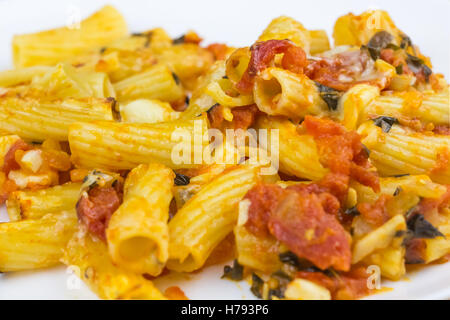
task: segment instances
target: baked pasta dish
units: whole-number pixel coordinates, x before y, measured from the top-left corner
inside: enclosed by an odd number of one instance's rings
[[[0,223],[0,272],[6,273],[65,264],[102,299],[187,299],[181,287],[157,288],[154,280],[169,273],[192,273],[214,264],[224,264],[223,279],[248,282],[254,295],[262,299],[356,299],[379,292],[379,279],[403,280],[411,266],[445,263],[450,255],[450,125],[449,87],[443,75],[434,73],[430,58],[423,54],[415,42],[396,26],[386,11],[377,10],[344,15],[334,23],[333,46],[324,30],[311,30],[287,16],[276,17],[249,47],[237,48],[219,42],[206,45],[194,30],[172,39],[161,27],[138,33],[129,33],[123,17],[114,7],[106,6],[77,25],[13,37],[12,46],[14,69],[0,72],[0,203],[5,203],[10,222]]]

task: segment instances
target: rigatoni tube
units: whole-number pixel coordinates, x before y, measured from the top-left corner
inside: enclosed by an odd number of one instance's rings
[[[330,44],[328,36],[325,30],[309,30],[310,40],[310,54],[313,55],[321,53],[330,50]]]
[[[73,57],[95,50],[115,40],[126,36],[127,32],[127,28],[126,23],[123,17],[116,9],[111,6],[105,6],[100,10],[81,22],[78,27],[70,28],[66,27],[30,34],[18,35],[13,37],[13,59],[15,67],[25,67],[37,65],[53,65],[59,62],[68,60]]]
[[[184,95],[183,90],[178,82],[177,76],[173,74],[169,68],[162,64],[158,64],[149,68],[143,72],[129,77],[113,84],[119,100],[126,101],[143,98],[148,99],[156,99],[169,102],[179,101]]]
[[[217,61],[209,70],[203,77],[199,78],[199,82],[196,89],[193,91],[188,108],[182,112],[180,118],[185,119],[191,119],[196,117],[202,113],[208,110],[217,103],[211,96],[206,93],[207,87],[212,83],[221,79],[225,76],[225,61]]]
[[[403,117],[413,119],[417,119],[426,124],[432,123],[436,125],[450,125],[450,108],[449,91],[445,90],[440,93],[427,93],[409,92],[403,93],[385,94],[375,99],[371,104],[366,107],[365,112],[367,116],[373,116],[380,115],[401,118]]]
[[[66,141],[69,127],[73,122],[93,120],[113,120],[112,108],[115,100],[110,99],[100,99],[92,98],[56,100],[48,102],[35,99],[9,97],[0,99],[0,130],[13,133],[18,135],[22,138],[35,141],[42,141],[46,139],[53,139],[59,141]]]
[[[142,163],[148,163],[159,162],[173,169],[198,167],[202,162],[196,163],[194,156],[194,151],[207,145],[207,141],[201,137],[207,130],[207,124],[206,117],[199,117],[195,120],[179,120],[170,122],[150,124],[138,123],[122,123],[101,121],[73,123],[69,131],[69,141],[72,153],[72,160],[76,166],[90,168],[99,168],[108,170],[131,169]],[[180,151],[182,158],[178,158],[177,147],[183,147]]]
[[[202,187],[198,193],[188,200],[169,223],[169,260],[166,266],[171,270],[182,272],[190,272],[201,268],[212,251],[233,229],[236,223],[238,212],[237,207],[239,202],[247,192],[258,180],[258,172],[260,168],[246,165],[242,165],[232,169],[217,177]]]
[[[260,110],[270,115],[280,115],[289,117],[297,120],[307,115],[320,115],[328,110],[325,101],[320,97],[318,89],[314,82],[305,76],[296,74],[289,71],[278,68],[268,68],[261,73],[256,79],[254,86],[254,100]]]
[[[27,219],[39,219],[49,213],[57,213],[66,210],[72,210],[74,209],[79,196],[81,183],[68,183],[40,190],[34,190],[14,191],[9,197],[6,203],[8,213],[10,221],[17,221]]]
[[[106,231],[109,252],[112,259],[117,265],[133,272],[142,274],[146,273],[155,276],[159,275],[162,271],[168,258],[168,250],[169,238],[168,229],[169,207],[172,196],[172,188],[175,175],[172,170],[160,164],[152,164],[148,165],[141,165],[132,170],[127,177],[124,188],[124,199],[122,204],[112,216]]]
[[[151,281],[147,280],[141,275],[127,271],[114,265],[110,258],[106,244],[98,239],[94,239],[92,235],[80,229],[70,240],[65,249],[62,261],[94,291],[100,298],[110,300],[115,299],[128,300],[126,299],[145,300],[160,300],[165,298],[153,284]]]
[[[299,134],[295,125],[291,121],[272,117],[260,117],[257,122],[257,126],[259,129],[278,129],[279,139],[279,161],[280,171],[287,174],[301,178],[312,180],[317,180],[323,177],[329,171],[320,162],[320,160],[316,144],[312,136],[304,134]],[[268,130],[268,135],[273,134]],[[276,151],[269,150],[271,153]]]
[[[303,48],[308,54],[310,50],[310,32],[299,22],[292,18],[285,16],[281,16],[272,20],[266,28],[258,39],[258,41],[265,41],[274,39],[277,40],[282,40],[286,39],[292,41],[296,45]]]
[[[64,248],[76,229],[77,221],[75,210],[60,213],[46,215],[41,219],[2,223],[0,225],[0,272],[5,272],[35,269],[49,267],[59,264]]]
[[[380,174],[386,176],[391,176],[403,174],[411,174],[415,175],[426,174],[435,182],[446,184],[450,184],[450,169],[446,163],[449,157],[450,143],[450,136],[440,135],[432,135],[416,132],[410,129],[395,125],[391,127],[389,132],[384,132],[383,129],[375,125],[373,121],[369,121],[360,126],[358,131],[363,137],[362,142],[371,150],[370,157],[371,161],[377,168]]]

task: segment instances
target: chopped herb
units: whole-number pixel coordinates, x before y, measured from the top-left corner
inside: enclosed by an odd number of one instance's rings
[[[311,262],[305,259],[300,259],[297,255],[290,251],[288,251],[279,254],[279,260],[283,263],[287,264],[294,267],[298,270],[309,272],[321,272],[322,270],[313,265]]]
[[[402,188],[401,187],[397,187],[394,193],[393,192],[393,196],[397,196],[402,190]]]
[[[279,260],[283,263],[284,263],[288,264],[297,268],[300,268],[300,262],[298,257],[293,252],[289,251],[278,254],[280,255],[279,256]]]
[[[239,281],[243,279],[243,266],[239,264],[237,260],[234,260],[232,268],[231,266],[225,266],[224,268],[224,272],[221,278],[227,278],[235,281]]]
[[[393,38],[393,36],[389,33],[385,31],[380,31],[375,34],[370,40],[367,45],[368,50],[373,60],[377,60],[379,57],[382,49],[384,49],[392,42]]]
[[[402,48],[394,44],[391,43],[387,45],[386,48],[387,49],[391,49],[395,51],[399,50],[403,49]]]
[[[423,60],[418,57],[408,54],[407,55],[406,61],[408,65],[408,66],[411,70],[413,72],[416,74],[423,72],[427,81],[429,80],[429,76],[432,74],[432,70],[427,66]]]
[[[206,112],[209,114],[214,108],[219,106],[219,104],[217,103],[215,104],[209,108]]]
[[[413,207],[407,210],[407,212],[405,214],[406,219],[410,219],[408,218],[412,217],[413,214],[418,213],[417,208],[416,206]]]
[[[114,120],[120,122],[121,120],[121,116],[119,108],[118,110],[118,105],[116,99],[113,97],[109,97],[105,99],[110,103],[111,103],[111,109],[113,117]]]
[[[412,233],[414,238],[428,239],[432,239],[438,237],[445,237],[441,232],[428,221],[425,218],[422,214],[415,214],[407,220],[407,224],[408,230]]]
[[[103,54],[107,49],[106,45],[104,48],[103,46],[100,50],[100,54]]]
[[[180,84],[180,80],[178,76],[173,72],[172,71],[172,76],[176,84],[178,85]]]
[[[339,278],[339,273],[335,270],[332,268],[331,268],[321,271],[327,276],[331,278]]]
[[[227,75],[226,75],[221,78],[223,79],[229,79]]]
[[[292,252],[291,251],[287,251],[279,254],[279,260],[283,263],[284,263],[293,267],[297,270],[299,271],[312,272],[321,272],[327,275],[330,271],[331,270],[322,270],[309,261],[305,259],[300,258]]]
[[[271,275],[271,280],[275,280],[276,286],[271,288],[270,289],[268,293],[268,298],[270,301],[273,297],[284,298],[284,293],[288,284],[292,281],[292,277],[291,277],[283,271],[282,270],[278,270]]]
[[[279,288],[275,289],[270,289],[268,293],[268,299],[271,300],[272,300],[272,296],[273,298],[274,296],[281,299],[282,298],[284,298],[284,291],[282,288]]]
[[[353,207],[348,209],[343,212],[347,215],[349,215],[355,217],[355,216],[359,216],[360,214],[360,213],[357,208],[356,206]]]
[[[409,64],[413,67],[411,68],[415,68],[419,69],[424,63],[424,62],[421,58],[414,56],[410,54],[407,54],[407,58],[406,59],[408,64]],[[419,70],[411,70],[415,72]]]
[[[395,69],[396,69],[396,73],[400,75],[403,74],[403,64],[398,65]]]
[[[263,295],[263,288],[264,282],[259,276],[254,273],[252,275],[252,279],[251,292],[257,297],[261,299],[262,299]]]
[[[366,147],[363,143],[362,145],[363,149],[367,156],[368,157],[369,157],[371,152],[367,147],[367,145]]]
[[[402,39],[400,44],[400,48],[405,49],[409,48],[407,47],[412,47],[412,41],[410,37],[404,34],[400,36]]]
[[[96,181],[93,182],[93,183],[88,186],[88,191],[89,191],[98,186],[98,182]]]
[[[416,257],[410,257],[406,256],[405,259],[405,263],[406,265],[417,264],[424,264],[425,262],[422,258]]]
[[[274,278],[281,282],[289,282],[293,279],[290,276],[283,271],[281,270],[279,270],[275,272],[270,276]]]
[[[379,127],[384,131],[382,132],[388,133],[393,125],[398,123],[398,121],[396,118],[392,117],[384,116],[383,116],[373,119],[375,125]]]
[[[144,45],[145,47],[149,47],[149,46],[151,43],[153,35],[153,32],[148,32],[147,34],[146,32],[146,37],[147,37],[146,41]]]
[[[185,42],[185,35],[183,35],[179,37],[172,40],[172,43],[176,45],[177,44],[181,44]]]
[[[190,183],[190,177],[187,176],[179,173],[176,173],[176,175],[174,179],[174,184],[178,186],[182,186],[187,185]]]
[[[152,37],[153,37],[153,32],[149,31],[151,32],[141,33],[132,33],[131,36],[136,37],[146,37],[146,42],[144,43],[144,47],[148,47],[150,45]]]
[[[431,76],[433,72],[432,71],[428,66],[424,64],[422,67],[423,71],[424,74],[427,82],[429,81],[429,77]]]
[[[400,174],[398,175],[394,175],[393,177],[395,178],[399,178],[408,176],[411,174]]]
[[[402,237],[405,235],[406,235],[407,232],[404,230],[400,230],[396,231],[395,235],[393,236],[397,238]]]
[[[339,98],[341,97],[341,93],[338,91],[334,89],[324,85],[318,82],[315,82],[318,89],[320,93],[321,98],[327,103],[329,110],[333,111],[337,110]]]

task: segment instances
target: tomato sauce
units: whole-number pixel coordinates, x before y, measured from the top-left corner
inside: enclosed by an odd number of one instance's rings
[[[82,196],[76,205],[77,213],[80,222],[84,224],[90,232],[96,235],[101,239],[106,241],[106,236],[105,231],[112,215],[119,207],[122,201],[122,192],[117,185],[115,189],[114,187],[97,187],[99,186],[93,188],[89,191],[87,196]]]
[[[32,147],[23,141],[24,140],[19,139],[12,145],[6,154],[4,158],[4,162],[2,168],[0,170],[4,172],[6,176],[8,175],[10,171],[20,169],[20,167],[18,163],[17,163],[15,159],[15,155],[16,151],[21,150],[26,151],[31,149]]]
[[[386,205],[389,200],[392,199],[392,195],[381,195],[374,204],[366,203],[360,203],[357,208],[363,218],[369,223],[376,227],[381,226],[391,218],[387,209]]]
[[[367,281],[368,275],[363,267],[359,267],[351,270],[351,271],[343,273],[339,273],[339,275],[331,277],[321,272],[308,272],[302,271],[297,273],[297,277],[311,281],[328,289],[331,294],[333,300],[352,300],[360,298],[369,294],[370,290],[367,285]]]
[[[283,243],[294,253],[299,257],[307,259],[322,270],[333,266],[336,270],[349,270],[351,261],[350,236],[340,224],[336,217],[340,205],[338,199],[328,192],[322,192],[320,185],[313,184],[309,185],[299,185],[288,187],[284,189],[276,185],[260,184],[251,189],[245,197],[251,201],[248,214],[248,219],[245,226],[251,232],[257,235],[265,235],[270,234]]]
[[[325,165],[329,168],[331,172],[345,175],[350,177],[363,184],[371,187],[376,192],[380,191],[379,179],[377,173],[371,170],[370,164],[368,160],[368,155],[366,150],[361,142],[361,138],[355,131],[348,131],[341,125],[329,119],[321,119],[307,115],[303,123],[307,133],[313,136],[318,146],[319,153],[324,159]]]

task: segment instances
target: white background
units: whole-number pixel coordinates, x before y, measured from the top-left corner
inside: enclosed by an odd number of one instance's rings
[[[450,73],[450,0],[301,0],[257,0],[253,1],[237,0],[214,1],[210,0],[151,0],[147,1],[125,0],[80,0],[76,1],[60,0],[48,1],[0,0],[0,70],[11,68],[11,39],[14,34],[32,32],[65,25],[74,9],[79,11],[85,17],[108,2],[118,8],[125,17],[132,32],[142,31],[156,27],[163,27],[174,37],[181,35],[188,29],[194,29],[204,38],[206,43],[223,42],[235,46],[249,46],[273,18],[280,15],[288,15],[300,21],[309,29],[326,29],[330,35],[335,21],[338,17],[351,11],[358,14],[367,9],[383,9],[388,11],[398,27],[411,37],[414,43],[419,45],[424,54],[431,56],[435,72],[444,73],[448,80]],[[37,298],[46,299],[95,298],[83,284],[80,289],[69,290],[66,283],[73,280],[63,267],[36,272],[23,272],[14,274],[0,275],[0,299],[17,298],[33,299]],[[200,274],[181,276],[158,283],[163,289],[169,285],[178,284],[192,299],[230,299],[253,298],[246,284],[237,284],[220,279],[222,266],[209,268]],[[396,289],[373,298],[429,299],[438,298],[450,298],[450,268],[448,264],[430,267],[409,276],[410,280],[384,284]],[[5,211],[0,209],[0,221],[5,218]]]
[[[410,36],[415,43],[419,44],[424,53],[432,56],[436,71],[449,75],[450,71],[449,57],[450,53],[450,0],[251,0],[226,0],[222,1],[206,0],[111,0],[107,1],[97,0],[53,0],[26,1],[22,0],[0,0],[0,69],[11,67],[10,44],[13,34],[32,32],[66,24],[71,7],[79,8],[83,17],[88,15],[106,3],[115,5],[124,15],[132,32],[142,31],[159,26],[163,27],[174,37],[182,34],[188,29],[194,29],[208,42],[220,41],[237,46],[246,46],[255,40],[270,20],[279,15],[288,15],[300,21],[309,29],[326,29],[330,35],[336,18],[349,12],[359,13],[370,8],[384,9],[388,11],[398,27]]]

